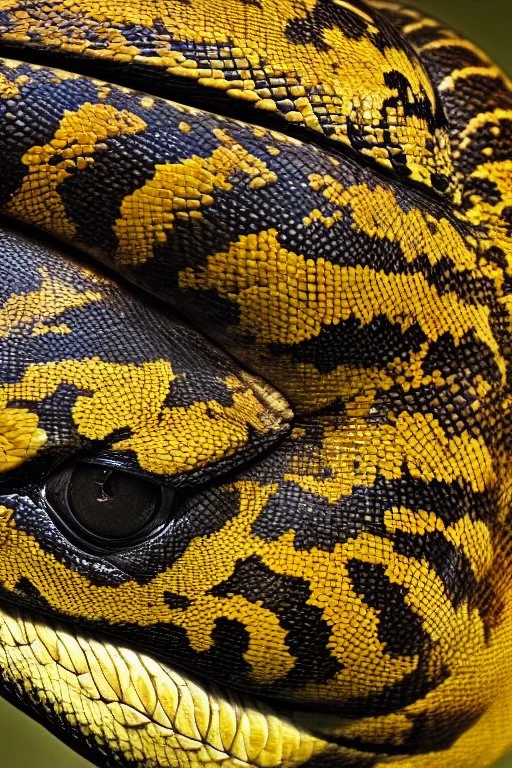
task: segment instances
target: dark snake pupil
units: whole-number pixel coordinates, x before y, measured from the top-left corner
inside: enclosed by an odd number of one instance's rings
[[[128,538],[144,528],[156,514],[161,504],[161,496],[159,488],[156,484],[147,482],[129,474],[93,465],[82,464],[75,467],[70,478],[67,495],[70,512],[79,524],[95,536],[118,539]]]
[[[72,467],[68,467],[49,479],[46,486],[46,496],[57,519],[85,545],[102,546],[125,546],[150,534],[168,517],[174,495],[173,489],[164,489],[158,485],[126,472],[87,463],[77,463]]]

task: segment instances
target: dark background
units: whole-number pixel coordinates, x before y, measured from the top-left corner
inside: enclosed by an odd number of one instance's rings
[[[458,29],[476,42],[496,59],[498,63],[512,73],[512,21],[511,0],[426,0],[417,0],[414,4],[432,15],[437,16]],[[0,699],[0,743],[1,747],[0,768],[92,768],[90,763],[76,755],[37,724]],[[512,754],[497,764],[495,768],[512,768]]]

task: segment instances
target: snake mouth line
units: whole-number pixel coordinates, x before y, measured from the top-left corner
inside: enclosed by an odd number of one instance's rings
[[[203,674],[196,672],[189,666],[178,662],[153,648],[144,651],[143,644],[136,639],[123,637],[122,627],[116,632],[115,627],[107,629],[102,621],[95,622],[91,621],[82,624],[65,615],[55,615],[48,608],[48,614],[41,609],[32,607],[29,594],[26,598],[16,596],[16,599],[0,585],[0,616],[4,615],[18,617],[20,621],[29,621],[35,625],[52,627],[55,632],[64,632],[93,639],[105,645],[122,646],[137,654],[146,653],[158,664],[172,669],[213,695],[220,695],[246,702],[251,702],[252,706],[289,719],[298,716],[303,720],[320,714],[328,718],[335,718],[341,716],[337,706],[319,701],[314,703],[314,711],[306,701],[293,701],[289,699],[258,693],[218,680],[210,680]],[[337,739],[333,739],[333,743],[337,743]]]
[[[18,44],[14,41],[1,41],[0,46],[0,55],[6,58],[10,57],[29,64],[65,70],[79,75],[109,82],[110,84],[141,91],[152,96],[176,102],[184,106],[211,112],[241,122],[245,122],[256,127],[264,127],[325,148],[334,153],[360,158],[350,147],[334,145],[325,134],[315,132],[300,125],[284,121],[277,115],[254,107],[249,104],[231,97],[217,89],[191,81],[181,82],[174,77],[170,78],[168,71],[145,65],[136,61],[128,64],[112,60],[97,59],[92,55],[85,57],[63,50],[56,52],[34,45]],[[369,159],[368,164],[372,167],[379,167]]]
[[[15,59],[28,64],[65,70],[74,74],[106,82],[112,85],[139,91],[155,97],[174,102],[185,107],[212,113],[236,122],[270,130],[307,144],[331,155],[368,168],[384,179],[398,179],[396,170],[389,170],[370,156],[358,152],[347,144],[334,141],[328,135],[296,123],[286,121],[280,115],[254,107],[250,103],[235,99],[218,89],[191,81],[182,82],[165,71],[136,61],[129,64],[112,60],[98,59],[90,54],[86,57],[64,50],[56,52],[35,45],[8,40],[0,42],[0,56]],[[451,202],[433,189],[409,177],[405,172],[399,175],[400,181],[423,198],[427,197],[431,205],[447,207]],[[446,119],[443,113],[440,127],[446,127]]]
[[[190,759],[211,765],[268,768],[272,766],[302,766],[318,755],[336,750],[336,743],[307,730],[305,713],[275,709],[262,701],[210,683],[159,661],[131,645],[120,644],[118,638],[83,632],[67,622],[51,621],[30,610],[15,607],[2,597],[0,601],[0,688],[7,699],[49,728],[88,759],[98,760],[97,754],[114,754],[114,761],[104,763],[109,766],[131,764],[126,745],[132,745],[135,735],[146,745],[147,753],[154,758],[147,766],[190,765]],[[172,753],[174,762],[163,762],[159,752],[168,759]]]
[[[169,738],[181,739],[189,751],[208,751],[226,768],[231,767],[230,759],[240,768],[306,768],[311,760],[319,755],[341,754],[346,757],[376,760],[380,757],[404,758],[409,753],[402,744],[380,743],[343,735],[340,730],[346,722],[358,720],[341,716],[333,707],[318,705],[314,711],[305,704],[257,696],[214,682],[152,654],[145,654],[137,644],[124,641],[121,636],[90,628],[85,630],[64,619],[49,618],[29,608],[21,608],[2,594],[0,600],[0,689],[6,699],[57,734],[61,739],[93,762],[97,759],[98,743],[90,744],[86,739],[77,744],[75,733],[62,724],[63,715],[68,724],[76,721],[76,712],[63,712],[64,695],[59,698],[59,691],[69,688],[81,701],[84,713],[95,704],[104,710],[103,717],[112,716],[120,726],[137,731],[141,729],[161,731]],[[13,649],[23,658],[23,675],[31,668],[30,659],[43,670],[50,665],[56,674],[29,676],[30,687],[24,686],[25,677],[15,675],[20,666],[13,662]],[[47,686],[56,683],[56,696],[47,697]],[[231,723],[231,730],[222,734],[221,720]],[[282,762],[282,750],[290,752],[288,762]],[[280,755],[271,753],[281,738]],[[262,740],[262,726],[267,736],[268,750]],[[169,710],[174,691],[174,711]],[[148,677],[157,695],[152,696]],[[154,763],[159,768],[167,768],[167,764]]]

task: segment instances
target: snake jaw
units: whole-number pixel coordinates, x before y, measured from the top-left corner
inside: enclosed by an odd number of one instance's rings
[[[203,684],[141,652],[80,633],[69,626],[52,625],[11,609],[0,609],[0,684],[10,699],[30,701],[29,710],[33,716],[51,721],[61,736],[87,755],[104,755],[110,766],[143,760],[147,767],[206,765],[267,767],[285,765],[290,768],[304,764],[314,757],[337,751],[327,741],[312,735],[304,727],[295,725],[293,711],[283,715],[261,702],[210,686],[203,688]]]

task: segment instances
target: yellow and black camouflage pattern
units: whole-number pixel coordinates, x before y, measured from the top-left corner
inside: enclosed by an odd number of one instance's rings
[[[250,766],[261,768],[487,768],[512,744],[512,444],[511,439],[512,91],[509,79],[473,44],[416,11],[388,2],[230,0],[223,3],[185,0],[0,0],[0,412],[0,691],[99,766],[131,768]],[[115,540],[102,538],[105,505],[116,493],[121,501]],[[68,509],[83,506],[90,530]]]

